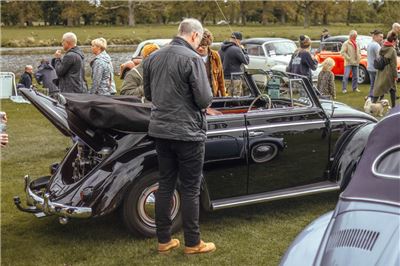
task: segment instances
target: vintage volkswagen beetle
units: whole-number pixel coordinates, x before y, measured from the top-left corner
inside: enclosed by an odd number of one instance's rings
[[[247,67],[250,69],[255,69],[272,70],[281,71],[285,72],[287,67],[289,64],[293,53],[297,50],[297,46],[295,42],[289,39],[283,38],[275,38],[270,37],[266,38],[252,38],[243,40],[242,44],[248,52],[249,58],[249,63]],[[317,84],[318,76],[322,68],[320,64],[315,71],[312,71],[312,79],[314,84]]]
[[[205,157],[204,174],[201,190],[201,205],[206,210],[214,210],[280,199],[336,190],[351,176],[352,162],[357,160],[363,150],[366,139],[376,119],[341,103],[318,99],[316,92],[305,77],[298,76],[290,78],[284,73],[258,71],[254,73],[239,73],[248,96],[217,98],[213,99],[212,106],[223,114],[207,117],[208,128]],[[22,88],[21,93],[66,136],[79,138],[69,150],[60,164],[53,166],[51,175],[32,180],[25,176],[25,190],[28,206],[24,208],[18,196],[13,199],[20,210],[33,213],[37,216],[58,215],[61,223],[66,223],[71,218],[85,218],[102,216],[120,207],[124,221],[130,231],[138,235],[155,236],[154,209],[154,193],[157,189],[157,158],[153,141],[146,133],[151,105],[139,103],[135,97],[128,96],[65,95],[65,105],[32,90]],[[179,184],[174,194],[172,212],[174,232],[181,226]]]
[[[400,117],[400,107],[397,107],[386,117],[379,122],[369,136],[366,148],[355,170],[352,180],[341,195],[335,210],[324,215],[314,221],[302,231],[291,245],[282,260],[281,265],[373,265],[400,265],[400,137],[399,133]]]

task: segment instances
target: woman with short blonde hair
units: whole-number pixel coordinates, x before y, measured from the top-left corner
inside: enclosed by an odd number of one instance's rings
[[[322,69],[318,76],[317,88],[322,95],[328,96],[332,99],[336,99],[336,89],[334,79],[335,81],[335,77],[332,71],[331,71],[335,64],[335,62],[332,58],[328,57],[327,59],[323,61],[322,65]]]
[[[96,46],[100,48],[103,51],[107,49],[107,43],[106,39],[102,38],[97,38],[93,40],[92,40],[91,44],[92,46]]]
[[[323,60],[322,66],[322,70],[326,71],[330,71],[335,65],[335,61],[332,58],[328,57],[324,62]]]
[[[103,38],[97,38],[91,41],[92,47],[91,45],[92,52],[96,57],[91,61],[90,65],[92,69],[92,86],[89,93],[93,94],[108,95],[116,93],[116,88],[114,80],[113,67],[111,61],[111,57],[107,54],[106,50],[107,46],[107,41]]]

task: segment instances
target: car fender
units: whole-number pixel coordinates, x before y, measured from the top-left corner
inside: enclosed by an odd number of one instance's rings
[[[315,259],[319,249],[321,243],[327,228],[333,216],[334,211],[330,211],[316,219],[303,230],[296,238],[292,243],[287,250],[280,263],[281,266],[313,265]]]
[[[336,143],[336,151],[333,157],[333,163],[331,169],[331,177],[337,181],[340,185],[342,191],[351,179],[352,171],[356,166],[366,146],[368,138],[376,123],[366,123],[368,124],[363,124],[357,127],[347,134],[343,135]]]

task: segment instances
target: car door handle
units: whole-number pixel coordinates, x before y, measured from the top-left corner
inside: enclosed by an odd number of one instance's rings
[[[258,137],[264,135],[264,132],[260,131],[250,131],[249,133],[249,137]]]

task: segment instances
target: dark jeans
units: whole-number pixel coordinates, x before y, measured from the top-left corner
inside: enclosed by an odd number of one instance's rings
[[[370,86],[369,97],[373,97],[373,89],[376,76],[376,73],[378,72],[374,71],[368,71],[370,80]]]
[[[357,89],[358,85],[358,66],[354,66],[348,65],[349,66],[345,66],[344,74],[342,82],[342,91],[345,91],[347,88],[348,79],[350,75],[350,72],[352,72],[352,90],[354,91]]]
[[[204,142],[188,142],[162,139],[156,138],[156,150],[158,155],[159,169],[159,188],[156,194],[156,203],[155,207],[156,217],[157,235],[159,243],[165,243],[171,240],[171,225],[172,223],[170,215],[171,205],[173,193],[177,183],[178,175],[180,183],[181,205],[185,245],[189,247],[197,245],[200,241],[199,218],[199,203],[200,189],[204,159]]]

